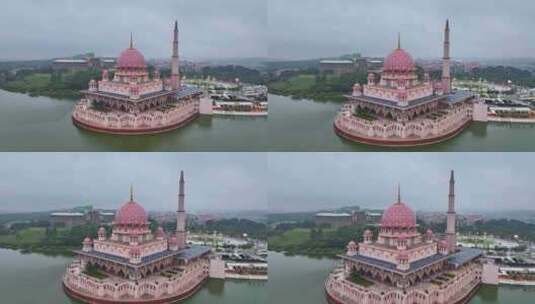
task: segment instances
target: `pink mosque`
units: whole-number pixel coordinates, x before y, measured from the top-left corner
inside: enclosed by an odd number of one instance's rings
[[[424,74],[423,79],[418,79],[414,61],[409,53],[401,48],[400,37],[396,49],[386,57],[379,82],[374,73],[369,73],[367,85],[354,84],[352,95],[346,97],[348,101],[336,117],[334,123],[335,132],[340,136],[351,141],[373,145],[386,146],[413,146],[437,143],[451,138],[457,135],[473,120],[474,110],[477,112],[475,116],[481,115],[480,102],[475,95],[464,92],[455,92],[451,90],[450,67],[450,34],[449,21],[446,21],[444,33],[444,48],[442,77],[441,81],[432,81],[428,73]]]
[[[398,188],[397,200],[384,212],[376,239],[370,230],[365,230],[362,243],[350,241],[345,255],[339,256],[344,266],[331,271],[325,283],[326,297],[330,303],[343,304],[395,304],[446,304],[465,303],[471,298],[482,281],[483,266],[482,251],[476,249],[456,247],[456,219],[454,185],[454,174],[451,170],[449,189],[447,220],[447,228],[443,235],[437,236],[429,228],[424,235],[418,232],[415,213],[403,202]]]
[[[176,214],[177,227],[175,232],[169,236],[160,226],[154,234],[149,228],[148,215],[142,206],[134,200],[132,188],[129,200],[121,206],[116,213],[111,235],[107,237],[105,227],[98,229],[98,239],[84,238],[82,250],[75,251],[77,257],[68,267],[63,279],[64,290],[70,297],[88,303],[108,304],[115,303],[170,303],[184,299],[194,294],[209,277],[211,248],[204,246],[187,246],[186,213],[184,207],[184,177],[181,171],[179,184],[178,207]],[[96,270],[100,275],[94,276]]]
[[[95,132],[128,135],[149,134],[165,132],[182,127],[196,118],[199,114],[199,105],[202,92],[195,88],[181,85],[179,68],[178,32],[178,25],[175,21],[171,70],[171,79],[162,79],[156,69],[153,75],[149,75],[147,64],[142,53],[135,48],[132,37],[128,48],[120,53],[112,80],[107,69],[102,71],[102,81],[90,80],[89,89],[81,92],[85,95],[76,105],[72,114],[73,123],[78,127]]]

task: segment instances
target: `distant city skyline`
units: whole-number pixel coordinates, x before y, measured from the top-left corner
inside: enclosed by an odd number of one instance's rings
[[[3,2],[0,14],[0,38],[3,42],[0,52],[0,60],[19,60],[42,59],[70,56],[91,51],[100,56],[118,56],[127,46],[132,32],[135,46],[148,58],[167,58],[171,56],[172,29],[175,19],[179,21],[180,39],[180,55],[184,58],[197,60],[204,59],[262,57],[267,56],[266,36],[267,12],[266,0],[217,0],[175,1],[171,0],[149,1],[133,0],[129,2],[96,0],[89,5],[85,1],[62,0],[44,2],[31,0],[8,0]]]
[[[401,46],[417,58],[440,58],[442,51],[443,27],[446,19],[450,18],[452,58],[491,58],[495,59],[508,58],[533,58],[535,51],[535,41],[531,31],[535,22],[532,17],[532,13],[535,9],[535,3],[517,0],[507,1],[489,0],[465,1],[457,0],[445,1],[435,0],[399,1],[385,0],[373,1],[335,0],[331,1],[309,0],[298,0],[294,1],[272,0],[269,4],[269,53],[272,58],[283,59],[297,59],[326,57],[359,52],[367,56],[385,56],[395,48],[399,32],[401,36]]]
[[[535,195],[535,189],[531,186],[535,170],[535,156],[528,153],[270,153],[269,158],[269,211],[274,212],[289,212],[312,211],[358,205],[363,208],[384,209],[396,200],[397,183],[401,183],[401,199],[416,211],[433,211],[444,212],[447,208],[448,183],[450,170],[455,170],[456,192],[456,208],[458,212],[484,211],[489,212],[504,210],[535,210],[532,199]]]
[[[0,212],[18,212],[47,211],[55,209],[66,209],[92,203],[95,208],[117,209],[129,199],[130,184],[133,184],[134,198],[148,211],[175,211],[177,207],[178,183],[179,171],[184,169],[186,185],[186,211],[192,212],[209,210],[213,212],[263,210],[267,210],[266,179],[266,155],[246,153],[1,153],[0,158]]]

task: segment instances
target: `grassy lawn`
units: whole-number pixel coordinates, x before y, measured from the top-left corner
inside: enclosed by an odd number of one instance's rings
[[[376,120],[376,118],[373,114],[368,111],[366,111],[361,109],[354,112],[353,115],[359,118],[366,119],[364,120],[372,121]]]
[[[64,73],[62,77],[65,79],[59,82],[53,80],[51,73],[34,73],[25,76],[21,79],[9,81],[2,84],[2,88],[8,91],[28,94],[31,96],[47,96],[61,98],[74,98],[79,96],[78,89],[69,87],[69,84],[64,80],[74,75],[71,73]]]
[[[310,75],[302,74],[289,79],[288,81],[281,81],[273,83],[272,86],[273,89],[278,90],[298,92],[304,90],[308,90],[316,84],[315,75]]]
[[[352,273],[348,279],[350,281],[355,284],[360,285],[364,287],[368,287],[373,285],[374,283],[366,279],[359,274],[355,272],[353,273]]]
[[[310,239],[310,229],[306,228],[297,228],[284,232],[282,235],[273,237],[269,239],[269,245],[277,246],[281,247],[292,245],[298,245],[304,243]]]
[[[108,276],[96,267],[92,265],[87,265],[85,270],[82,272],[87,275],[88,275],[97,279],[104,279],[108,277]]]
[[[20,231],[15,234],[5,235],[0,235],[0,243],[11,245],[26,245],[39,244],[45,237],[46,232],[45,228],[37,227],[31,227],[33,228],[28,228]]]

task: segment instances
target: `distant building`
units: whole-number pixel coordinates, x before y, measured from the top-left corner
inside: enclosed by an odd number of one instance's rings
[[[348,226],[362,224],[376,223],[375,216],[369,217],[367,212],[363,211],[354,211],[351,213],[340,213],[320,212],[315,215],[315,221],[316,225],[329,225],[333,228],[336,228]],[[381,216],[379,213],[379,218]]]
[[[103,69],[107,69],[115,67],[116,59],[114,58],[108,58],[96,57],[91,53],[86,53],[88,54],[74,56],[70,58],[59,58],[54,60],[52,66],[53,70],[58,70],[81,71],[86,70],[94,68]]]
[[[56,227],[58,226],[70,228],[83,225],[92,224],[97,225],[112,222],[115,214],[112,212],[106,212],[102,210],[94,210],[91,208],[87,210],[60,212],[54,212],[50,214],[50,222],[51,226]]]
[[[334,60],[328,59],[320,61],[320,73],[325,74],[333,74],[339,76],[356,72],[366,72],[368,69],[368,59],[364,58],[359,55],[351,59],[338,59]]]

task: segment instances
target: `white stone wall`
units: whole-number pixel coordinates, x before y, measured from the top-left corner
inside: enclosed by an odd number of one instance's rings
[[[75,106],[73,115],[76,119],[93,126],[104,128],[117,129],[127,129],[139,130],[162,127],[179,123],[198,113],[199,109],[199,100],[195,98],[190,100],[184,100],[177,104],[175,108],[166,111],[154,110],[150,110],[137,114],[120,112],[118,111],[105,112],[92,109],[84,99]]]
[[[399,251],[394,249],[388,249],[363,243],[359,243],[359,254],[365,256],[397,264],[398,262],[397,258],[398,258]],[[434,255],[438,253],[437,248],[437,243],[431,243],[412,248],[407,248],[404,252],[408,255],[409,259],[409,263]]]
[[[429,138],[445,134],[457,128],[472,119],[472,104],[462,104],[464,105],[449,109],[448,114],[434,120],[428,119],[417,119],[404,123],[382,119],[371,121],[353,116],[352,109],[342,111],[335,119],[336,126],[347,133],[377,139],[386,139],[394,137],[398,137],[403,139],[411,137],[424,138]]]
[[[482,101],[473,104],[473,120],[479,122],[487,122],[488,120],[488,106]]]
[[[117,299],[126,296],[138,299],[142,297],[147,298],[158,298],[164,296],[183,294],[192,290],[201,282],[208,277],[209,269],[209,263],[208,259],[204,258],[194,262],[190,262],[179,275],[170,279],[165,277],[157,276],[152,276],[147,279],[141,279],[136,282],[131,280],[121,279],[110,279],[100,280],[83,274],[78,266],[69,267],[63,279],[66,286],[80,293],[90,296],[111,299]]]
[[[443,304],[454,303],[460,300],[469,294],[481,281],[481,265],[475,263],[464,267],[456,271],[452,271],[456,276],[446,284],[441,286],[435,285],[431,283],[421,283],[416,286],[408,288],[404,290],[392,287],[380,286],[373,285],[367,288],[350,282],[344,279],[341,273],[331,273],[325,283],[325,287],[328,294],[342,303],[353,304],[382,304],[386,303],[413,304]]]
[[[214,258],[210,260],[209,277],[212,278],[221,279],[225,279],[225,261],[220,258]]]

